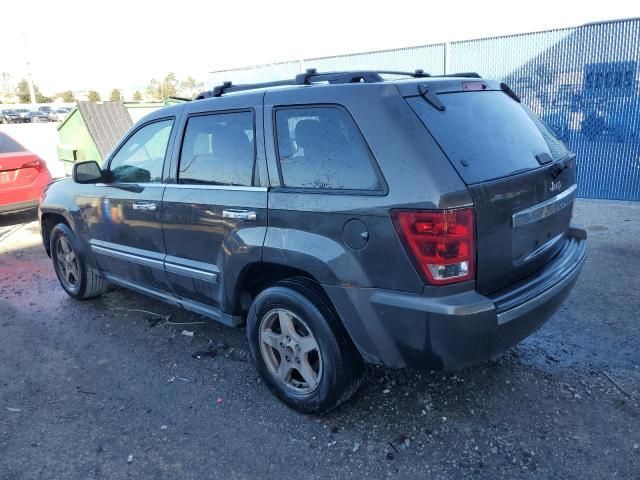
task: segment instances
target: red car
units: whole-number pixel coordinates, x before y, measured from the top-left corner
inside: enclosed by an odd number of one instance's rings
[[[35,154],[27,150],[13,139],[4,133],[0,132],[0,214],[25,210],[37,206],[44,187],[50,182],[52,178],[44,161]]]

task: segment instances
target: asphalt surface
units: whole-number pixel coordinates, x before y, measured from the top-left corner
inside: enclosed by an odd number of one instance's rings
[[[587,264],[571,295],[553,318],[538,332],[496,361],[453,373],[400,371],[370,367],[365,385],[353,399],[324,418],[300,415],[278,402],[259,379],[250,361],[243,329],[231,329],[118,288],[94,301],[78,302],[68,298],[58,284],[49,260],[39,242],[37,223],[29,223],[33,214],[0,218],[0,479],[70,479],[341,478],[439,478],[640,479],[640,204],[580,201],[575,210],[576,221],[586,226],[590,236]]]

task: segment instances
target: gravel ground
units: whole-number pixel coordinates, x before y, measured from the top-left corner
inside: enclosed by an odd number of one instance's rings
[[[230,329],[118,288],[94,301],[78,302],[66,296],[58,284],[51,265],[40,244],[37,224],[27,215],[0,218],[0,450],[0,479],[134,478],[138,479],[269,478],[440,478],[640,479],[640,274],[640,203],[580,201],[575,207],[576,222],[586,226],[590,236],[588,262],[574,290],[554,318],[538,332],[498,360],[454,373],[400,371],[370,367],[365,385],[351,401],[325,417],[307,417],[280,405],[258,378],[250,361],[243,329]],[[183,329],[194,332],[193,338],[182,334]]]

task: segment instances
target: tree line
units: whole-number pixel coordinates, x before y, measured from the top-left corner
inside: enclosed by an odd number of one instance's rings
[[[122,101],[129,100],[137,102],[145,100],[158,101],[163,101],[170,97],[181,96],[179,97],[193,98],[203,88],[203,83],[196,80],[190,76],[183,80],[179,80],[174,72],[170,72],[160,79],[152,78],[146,87],[146,99],[140,90],[135,90],[129,99],[126,100],[121,90],[117,88],[112,89],[108,97],[108,101]],[[72,103],[77,101],[73,90],[67,90],[57,93],[52,96],[47,96],[42,94],[38,86],[33,84],[36,103],[52,103],[54,99],[59,98],[66,103]],[[28,81],[25,79],[21,79],[13,92],[17,98],[19,103],[29,103],[31,100]],[[88,90],[86,93],[87,100],[97,102],[102,100],[100,93],[95,90]]]
[[[181,96],[192,99],[203,87],[203,82],[197,82],[194,78],[190,76],[180,82],[175,73],[171,72],[160,79],[152,78],[147,86],[146,90],[147,96],[154,100],[162,101],[170,97]]]

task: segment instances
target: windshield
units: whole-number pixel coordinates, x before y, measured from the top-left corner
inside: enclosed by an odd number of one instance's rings
[[[467,184],[473,184],[507,176],[540,167],[536,156],[548,154],[554,161],[569,154],[566,148],[553,134],[528,108],[517,102],[501,91],[481,91],[441,94],[437,97],[445,107],[445,111],[439,111],[421,97],[407,98],[408,102],[441,147],[460,175]]]

